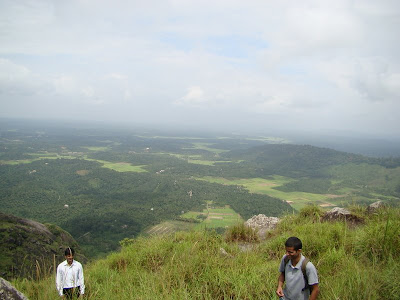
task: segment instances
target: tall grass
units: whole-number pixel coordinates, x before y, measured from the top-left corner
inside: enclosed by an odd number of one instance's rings
[[[121,251],[85,266],[86,299],[218,299],[277,299],[275,293],[279,262],[284,253],[284,241],[290,236],[298,236],[303,242],[303,252],[314,264],[318,269],[321,293],[319,299],[400,299],[399,274],[400,261],[396,253],[400,246],[400,209],[381,210],[377,215],[364,215],[365,223],[354,227],[344,222],[320,222],[316,215],[316,208],[307,208],[309,212],[285,217],[274,231],[270,233],[265,241],[255,243],[251,251],[242,252],[234,239],[226,238],[211,231],[189,232],[179,232],[169,236],[125,240]],[[13,283],[31,299],[57,299],[54,275],[40,280],[18,280]],[[238,226],[235,230],[242,234],[242,227]],[[230,255],[221,254],[221,247]]]

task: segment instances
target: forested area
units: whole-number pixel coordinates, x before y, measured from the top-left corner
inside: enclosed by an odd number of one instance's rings
[[[150,226],[179,217],[183,211],[202,211],[209,200],[216,206],[228,205],[245,219],[260,213],[270,216],[278,216],[292,209],[288,203],[265,195],[250,193],[242,186],[228,186],[194,179],[209,176],[223,178],[256,178],[271,179],[275,175],[286,176],[287,181],[273,188],[287,193],[300,192],[319,194],[335,193],[358,197],[358,201],[370,202],[376,199],[376,193],[386,196],[389,203],[397,204],[400,193],[400,158],[371,158],[359,155],[305,145],[277,144],[267,144],[263,141],[234,136],[228,138],[175,136],[162,138],[155,133],[137,133],[129,131],[65,128],[29,128],[13,130],[0,130],[0,203],[2,212],[58,225],[71,233],[84,246],[88,257],[115,249],[122,238],[137,236]],[[119,163],[142,167],[146,172],[119,172],[103,166],[105,162]]]
[[[180,176],[128,172],[122,173],[101,167],[100,163],[77,159],[36,160],[30,164],[0,165],[0,176],[5,179],[0,184],[0,199],[2,211],[44,222],[54,223],[69,231],[91,255],[115,249],[122,238],[136,236],[145,228],[165,220],[176,218],[184,211],[204,209],[206,201],[212,201],[217,205],[229,205],[246,219],[257,213],[264,213],[275,217],[292,208],[283,201],[266,196],[250,194],[245,190],[234,187],[208,183]],[[187,193],[192,190],[192,197]]]

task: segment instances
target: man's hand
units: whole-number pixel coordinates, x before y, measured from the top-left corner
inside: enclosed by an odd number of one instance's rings
[[[285,279],[284,274],[285,273],[280,273],[279,277],[278,278],[278,286],[276,292],[277,296],[280,297],[284,297],[283,289],[282,288],[284,284]]]
[[[276,291],[277,296],[279,297],[283,297],[284,295],[282,288],[282,287],[279,286]]]

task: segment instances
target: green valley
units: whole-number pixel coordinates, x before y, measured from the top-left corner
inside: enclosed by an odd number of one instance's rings
[[[241,136],[237,135],[214,136],[209,134],[191,136],[184,134],[122,129],[93,128],[47,127],[35,123],[29,126],[11,127],[3,126],[0,131],[0,202],[2,212],[46,223],[52,223],[70,232],[82,247],[88,257],[94,257],[118,249],[120,240],[146,235],[192,228],[215,228],[220,232],[238,220],[245,220],[257,214],[279,216],[298,210],[307,205],[314,204],[324,209],[337,205],[368,204],[380,199],[395,207],[400,201],[400,158],[374,158],[306,145],[295,145],[278,138]],[[211,211],[219,208],[230,211],[223,212]]]

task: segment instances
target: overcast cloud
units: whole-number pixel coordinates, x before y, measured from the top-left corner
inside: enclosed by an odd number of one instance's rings
[[[95,120],[177,124],[238,129],[242,128],[333,129],[379,134],[384,133],[395,136],[400,134],[400,2],[396,0],[274,1],[265,0],[255,1],[217,0],[187,1],[182,0],[142,1],[106,1],[96,0],[66,1],[30,1],[0,0],[0,117],[57,118],[75,120]]]

